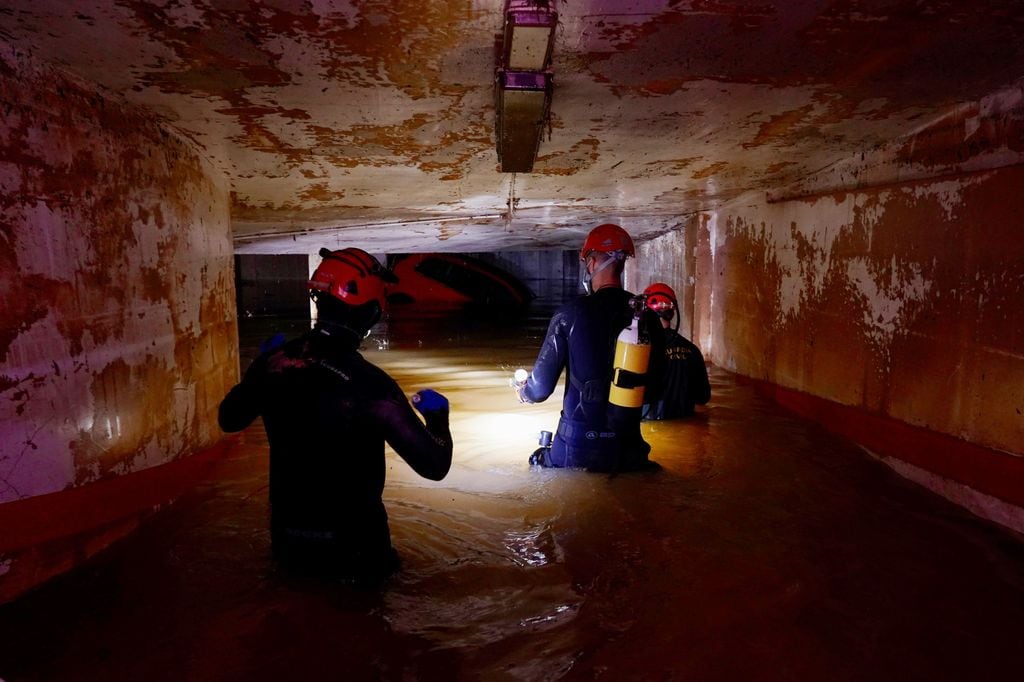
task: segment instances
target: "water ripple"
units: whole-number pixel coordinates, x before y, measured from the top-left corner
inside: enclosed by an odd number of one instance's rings
[[[560,557],[559,548],[550,530],[547,524],[525,531],[511,531],[505,533],[504,546],[510,553],[514,562],[520,566],[539,567],[558,561]]]

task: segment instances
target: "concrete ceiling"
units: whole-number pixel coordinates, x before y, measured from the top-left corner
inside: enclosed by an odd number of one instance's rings
[[[2,0],[0,37],[152,111],[197,144],[231,183],[236,248],[239,253],[313,253],[321,246],[358,245],[373,251],[480,251],[575,246],[597,222],[618,221],[640,240],[671,229],[693,212],[792,185],[939,120],[954,107],[1007,86],[1024,76],[1024,1],[1001,0],[561,0],[554,59],[554,90],[550,122],[532,174],[499,173],[494,140],[494,74],[504,0],[103,0]]]

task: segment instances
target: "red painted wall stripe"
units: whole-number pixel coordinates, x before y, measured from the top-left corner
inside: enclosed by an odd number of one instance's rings
[[[896,458],[937,475],[963,484],[977,491],[1024,508],[1024,457],[985,447],[947,435],[914,426],[887,416],[844,405],[815,396],[754,379],[744,379],[755,385],[756,390],[786,408],[860,444],[877,454]]]
[[[225,439],[211,448],[158,466],[62,491],[0,504],[0,553],[9,552],[94,530],[172,501],[203,478],[215,461],[225,452],[230,439]]]

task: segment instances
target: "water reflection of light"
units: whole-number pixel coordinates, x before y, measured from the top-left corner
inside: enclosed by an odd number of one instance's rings
[[[520,626],[525,627],[548,623],[558,620],[564,614],[578,607],[567,605],[560,605],[554,609],[552,613],[547,614],[524,619],[520,621]]]
[[[530,479],[520,477],[529,470],[528,457],[538,446],[538,437],[542,430],[553,431],[557,423],[561,399],[554,399],[538,405],[520,404],[511,383],[514,369],[525,364],[522,354],[486,345],[472,347],[420,350],[393,349],[386,353],[374,353],[368,359],[379,366],[395,379],[407,395],[426,388],[434,389],[446,397],[450,404],[450,428],[455,446],[453,470],[442,484],[465,489],[492,491],[531,486]]]
[[[489,490],[526,487],[532,487],[529,476],[522,477],[529,472],[528,457],[537,448],[540,430],[553,430],[557,422],[557,411],[516,405],[513,395],[502,400],[502,406],[515,405],[509,410],[488,410],[497,401],[485,399],[473,401],[466,396],[453,396],[450,420],[450,427],[455,446],[453,471],[446,480],[448,484],[467,489]]]
[[[539,436],[540,431],[555,429],[548,414],[526,413],[494,412],[496,413],[479,413],[469,415],[459,423],[459,428],[463,433],[487,436],[491,438],[507,438],[511,436],[519,437],[528,434],[535,439]]]
[[[513,561],[519,566],[540,567],[559,560],[559,551],[548,525],[544,525],[537,528],[523,531],[510,531],[505,533],[504,546],[511,553]]]
[[[527,458],[538,446],[539,435],[542,430],[553,431],[557,423],[560,401],[553,400],[539,405],[520,404],[510,383],[511,372],[503,368],[455,367],[403,358],[395,362],[389,361],[379,363],[399,384],[407,395],[426,388],[434,389],[446,397],[450,404],[450,428],[455,446],[454,459],[457,465],[447,480],[463,486],[492,488],[491,476],[497,473],[504,476],[520,469],[527,471]]]

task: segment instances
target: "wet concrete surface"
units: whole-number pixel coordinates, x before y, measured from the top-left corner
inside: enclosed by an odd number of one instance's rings
[[[854,446],[774,407],[733,375],[712,368],[712,403],[690,420],[644,424],[661,472],[613,476],[532,469],[526,464],[539,430],[555,425],[559,401],[521,407],[506,384],[513,369],[531,363],[543,332],[543,316],[466,325],[463,318],[392,319],[387,331],[369,339],[366,356],[397,378],[408,394],[429,386],[450,397],[456,461],[448,478],[437,483],[421,480],[390,451],[385,499],[403,569],[379,591],[287,576],[268,560],[266,440],[258,424],[236,439],[210,479],[80,570],[0,608],[0,677],[7,682],[38,680],[520,679],[695,680],[1017,680],[1024,665],[1024,543],[904,480]],[[243,366],[267,331],[298,327],[243,320]]]

